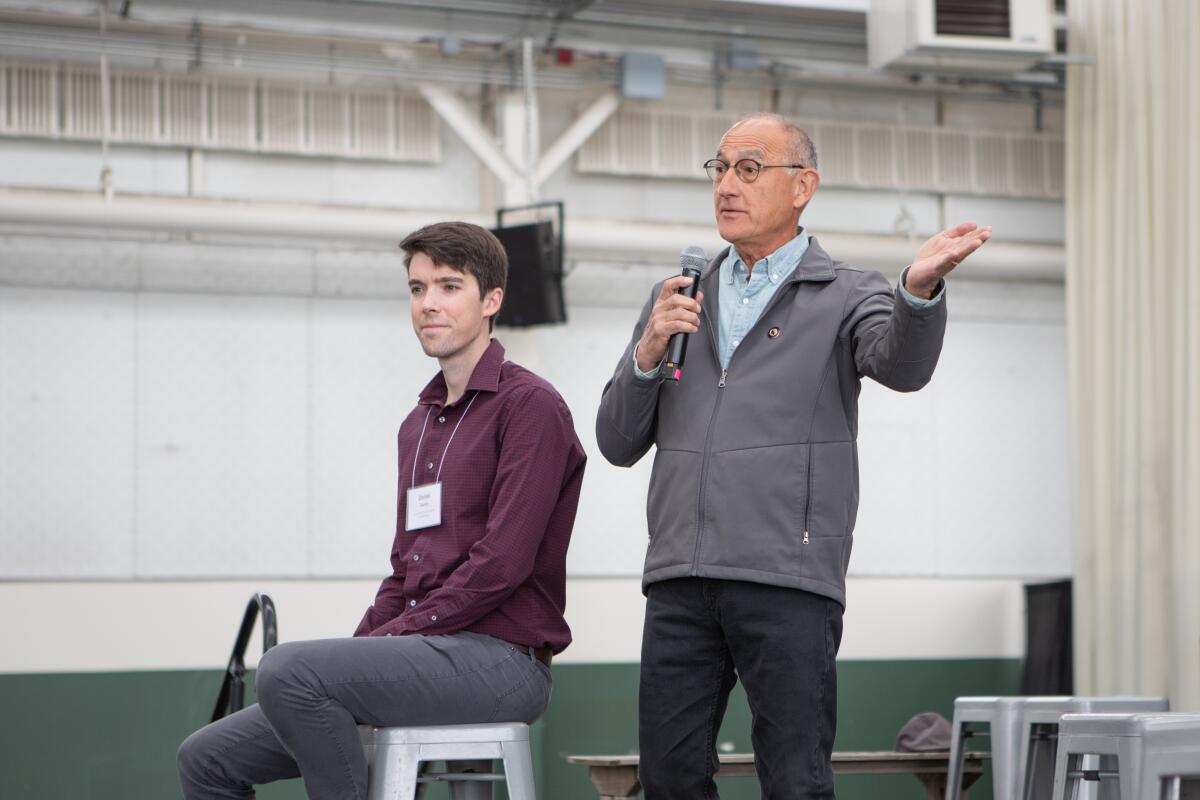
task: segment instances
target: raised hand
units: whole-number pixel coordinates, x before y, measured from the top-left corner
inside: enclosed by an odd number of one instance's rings
[[[965,222],[936,234],[923,244],[908,270],[905,280],[905,288],[915,296],[927,299],[932,297],[941,279],[955,268],[967,257],[978,249],[991,237],[992,227],[980,227],[973,221]]]

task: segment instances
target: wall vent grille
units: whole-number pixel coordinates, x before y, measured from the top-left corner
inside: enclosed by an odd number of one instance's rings
[[[107,136],[114,142],[400,161],[437,161],[441,159],[438,116],[420,96],[386,88],[366,90],[322,84],[304,84],[190,73],[160,71],[110,70],[109,81],[111,116]],[[0,62],[0,135],[94,141],[104,138],[103,90],[99,65],[20,62]]]
[[[64,69],[62,85],[63,89],[63,110],[62,131],[63,135],[72,138],[101,138],[103,133],[103,108],[101,79],[98,71],[69,66]]]
[[[21,135],[43,135],[57,138],[60,134],[60,125],[58,111],[61,76],[59,67],[55,65],[10,63],[4,65],[4,81],[9,87],[11,94],[6,104],[8,113],[4,120],[5,128]]]
[[[818,150],[823,185],[859,188],[1058,199],[1064,195],[1064,156],[1062,135],[893,125],[817,119],[797,121],[812,136]],[[576,168],[583,173],[705,179],[701,164],[713,156],[715,144],[739,115],[639,108],[620,110],[583,145],[576,158]]]
[[[935,0],[935,27],[938,35],[953,35],[1002,38],[1011,38],[1011,12],[1009,0]]]

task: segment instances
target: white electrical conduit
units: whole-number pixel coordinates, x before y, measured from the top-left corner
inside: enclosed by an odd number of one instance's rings
[[[99,194],[32,190],[0,189],[0,225],[37,225],[137,231],[184,232],[349,241],[376,246],[393,246],[418,226],[454,218],[486,226],[495,225],[492,213],[405,209],[399,210],[223,201],[207,199],[118,195],[108,202]],[[700,245],[712,256],[723,246],[714,224],[689,225],[569,218],[565,229],[568,260],[674,265],[683,246]],[[955,275],[994,280],[1024,280],[1062,282],[1066,255],[1062,246],[991,241]],[[896,274],[914,254],[922,239],[849,233],[819,233],[821,244],[835,257],[852,264]]]

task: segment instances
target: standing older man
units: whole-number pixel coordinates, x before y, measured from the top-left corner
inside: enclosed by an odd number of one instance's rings
[[[753,716],[752,740],[763,798],[833,798],[831,756],[836,724],[836,657],[841,637],[847,568],[858,501],[857,403],[863,375],[897,391],[914,391],[929,381],[939,356],[946,320],[944,276],[988,239],[991,231],[966,222],[926,241],[894,291],[881,275],[835,261],[797,223],[819,184],[815,149],[806,133],[777,115],[757,114],[743,119],[724,135],[715,157],[704,165],[712,180],[718,229],[733,246],[718,254],[701,276],[696,300],[676,293],[692,279],[674,276],[655,287],[602,398],[596,424],[600,451],[615,465],[630,466],[657,445],[648,501],[649,544],[642,583],[648,599],[643,640],[640,703],[641,780],[648,800],[716,798],[714,741],[734,682],[742,678]],[[691,345],[681,380],[670,382],[661,367],[671,334],[701,332]]]

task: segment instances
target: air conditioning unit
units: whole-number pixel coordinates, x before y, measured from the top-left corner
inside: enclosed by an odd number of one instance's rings
[[[1050,0],[871,0],[868,16],[868,57],[873,68],[982,74],[1010,73],[1027,69],[1053,52],[1054,42]]]

